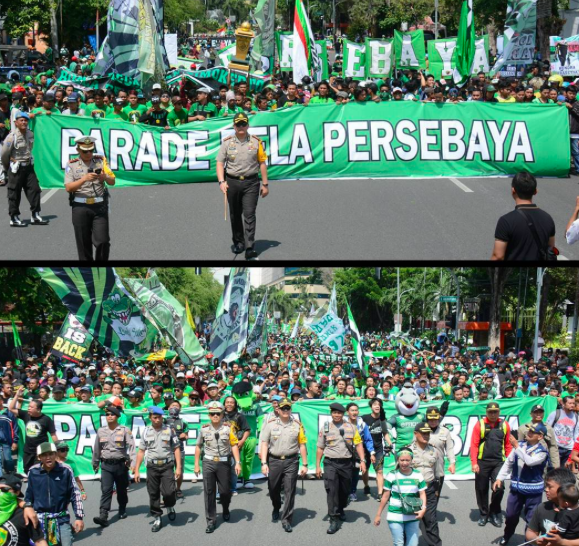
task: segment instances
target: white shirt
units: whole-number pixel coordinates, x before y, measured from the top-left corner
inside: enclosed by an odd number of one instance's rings
[[[566,234],[567,243],[570,245],[578,241],[579,239],[579,219],[573,222],[570,227]]]

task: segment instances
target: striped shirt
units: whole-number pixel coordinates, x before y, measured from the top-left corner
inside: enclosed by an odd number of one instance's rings
[[[419,492],[427,489],[426,483],[420,471],[413,469],[412,474],[408,475],[403,474],[399,471],[393,471],[388,473],[385,478],[384,485],[384,489],[391,491],[388,507],[387,521],[392,522],[408,522],[417,520],[416,515],[407,515],[402,513],[401,500],[401,493],[406,497],[420,498]]]

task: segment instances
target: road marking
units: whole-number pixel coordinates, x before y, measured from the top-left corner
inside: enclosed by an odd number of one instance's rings
[[[570,259],[560,254],[558,256],[558,260],[565,261],[570,261]]]
[[[464,184],[461,182],[456,178],[449,177],[451,178],[448,179],[452,182],[465,192],[468,193],[473,193],[473,190],[469,188]]]
[[[41,204],[43,204],[47,202],[58,190],[59,189],[52,189],[49,191],[43,196],[42,196],[41,200]]]
[[[456,490],[458,489],[456,485],[453,482],[446,480],[443,482],[451,489]]]

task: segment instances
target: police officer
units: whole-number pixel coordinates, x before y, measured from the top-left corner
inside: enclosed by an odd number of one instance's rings
[[[181,456],[182,465],[184,466],[185,456],[185,442],[187,439],[188,423],[181,418],[180,419],[181,403],[177,400],[172,399],[168,406],[169,417],[164,421],[173,429],[179,440],[179,445]],[[181,488],[183,477],[183,472],[177,482],[176,498],[180,499],[184,497]]]
[[[224,406],[219,401],[210,401],[207,406],[211,424],[203,425],[196,444],[194,470],[196,474],[200,473],[201,448],[203,448],[203,474],[205,509],[207,522],[206,534],[215,532],[216,512],[216,484],[219,489],[221,503],[223,508],[223,521],[229,521],[230,517],[229,507],[231,499],[230,480],[231,465],[230,458],[233,454],[235,465],[235,473],[239,476],[241,469],[237,437],[230,426],[223,423]]]
[[[285,496],[284,510],[281,518],[283,529],[287,532],[292,532],[291,524],[293,515],[298,475],[305,476],[308,469],[305,431],[301,423],[294,419],[291,414],[292,403],[286,398],[279,403],[279,417],[273,421],[269,421],[262,431],[260,456],[262,463],[262,471],[268,478],[268,487],[273,507],[272,521],[276,522],[280,519],[281,499],[281,490],[283,485]],[[299,472],[298,472],[300,454],[302,463]]]
[[[415,427],[414,440],[410,446],[410,448],[414,454],[412,465],[421,472],[427,485],[426,494],[427,501],[425,514],[421,521],[420,525],[424,536],[428,546],[441,546],[442,543],[440,537],[437,519],[437,508],[439,497],[439,480],[443,476],[444,460],[443,456],[429,443],[432,429],[427,423],[418,423]]]
[[[130,429],[117,423],[121,413],[120,408],[111,404],[106,407],[105,412],[107,426],[98,429],[93,450],[93,456],[92,463],[95,474],[101,466],[101,490],[100,515],[92,520],[99,525],[106,528],[109,524],[108,517],[111,506],[113,491],[116,485],[117,498],[119,506],[119,519],[127,518],[126,507],[128,500],[127,490],[129,483],[128,467],[135,468],[135,443]]]
[[[235,114],[234,123],[235,135],[224,139],[217,156],[217,175],[221,191],[226,194],[229,203],[233,240],[233,252],[238,255],[245,250],[246,259],[255,259],[257,255],[254,246],[256,223],[256,209],[259,195],[266,197],[269,192],[266,161],[267,157],[261,140],[255,136],[248,135],[249,118],[245,112]],[[261,173],[262,183],[260,188],[259,172]]]
[[[164,503],[167,508],[169,521],[174,521],[176,517],[174,506],[176,502],[176,492],[175,479],[179,479],[182,472],[182,464],[178,438],[170,426],[163,423],[164,411],[155,405],[148,408],[151,425],[145,428],[142,435],[136,460],[134,475],[135,483],[140,481],[140,467],[145,457],[147,462],[147,489],[150,501],[150,512],[155,518],[152,527],[152,532],[158,532],[162,526],[162,511],[160,505],[160,497],[162,493]]]
[[[431,429],[429,444],[435,448],[440,455],[439,462],[440,466],[437,469],[437,474],[439,477],[439,497],[444,481],[444,475],[445,455],[449,461],[448,470],[450,474],[455,474],[456,466],[456,458],[454,452],[454,443],[449,429],[441,425],[441,414],[437,408],[433,407],[427,410],[426,415],[427,422]]]
[[[83,136],[75,140],[80,157],[72,159],[68,162],[65,171],[65,188],[70,195],[69,197],[72,208],[72,217],[79,260],[84,261],[93,261],[93,244],[96,250],[95,261],[108,261],[110,249],[108,210],[108,191],[105,185],[115,185],[115,176],[110,169],[104,156],[94,154],[96,138],[89,136]]]
[[[347,505],[350,492],[355,459],[353,454],[355,449],[361,462],[360,470],[363,474],[366,470],[362,440],[356,426],[343,420],[346,411],[343,405],[339,403],[332,403],[330,407],[332,420],[325,423],[319,435],[317,443],[316,474],[318,478],[322,477],[321,461],[324,456],[324,483],[327,494],[328,512],[330,519],[330,525],[326,534],[334,534],[339,528],[338,519],[344,522],[346,518],[344,510]]]
[[[24,223],[19,219],[22,189],[24,190],[31,209],[31,225],[45,225],[49,223],[40,216],[41,205],[40,200],[41,190],[34,169],[34,159],[32,153],[34,141],[33,132],[28,128],[29,116],[27,112],[19,111],[15,117],[15,129],[4,139],[1,155],[1,161],[6,174],[10,221],[10,227],[25,227]]]

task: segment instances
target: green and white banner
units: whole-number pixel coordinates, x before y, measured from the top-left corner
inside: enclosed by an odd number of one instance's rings
[[[252,326],[251,330],[248,336],[246,350],[248,354],[252,355],[258,347],[260,351],[264,343],[264,335],[266,336],[267,301],[268,295],[266,291],[263,298],[258,311],[256,319]]]
[[[92,454],[97,429],[106,425],[104,412],[92,404],[63,404],[46,402],[42,411],[54,419],[58,437],[70,445],[69,457],[76,465],[81,479],[94,479],[98,477],[92,470]],[[469,455],[472,431],[477,421],[485,415],[486,402],[451,403],[448,412],[442,422],[442,426],[447,426],[453,438],[456,458],[456,473],[451,479],[458,480],[473,479]],[[296,402],[291,409],[295,418],[300,420],[304,427],[307,439],[309,474],[315,473],[316,445],[318,435],[325,423],[331,419],[329,407],[333,400]],[[498,401],[501,409],[500,417],[506,419],[513,430],[530,421],[530,411],[534,404],[544,405],[546,417],[556,409],[556,399],[552,397],[529,397]],[[188,424],[188,438],[185,444],[185,478],[192,477],[194,461],[195,445],[201,426],[209,422],[207,410],[203,408],[185,408],[180,415]],[[148,412],[126,410],[121,419],[131,430],[138,443],[145,426],[149,424]],[[245,412],[253,436],[260,430],[264,415],[272,411],[270,404],[262,403]],[[394,402],[386,400],[384,407],[387,419],[396,414]],[[255,456],[252,471],[253,477],[261,477],[259,456]],[[394,456],[385,458],[385,473],[394,467]],[[362,399],[359,403],[361,415],[369,413],[371,408]],[[440,402],[420,406],[419,412],[424,415],[427,407],[440,407]],[[21,472],[22,456],[18,463]],[[23,424],[20,420],[20,426],[23,431]]]
[[[344,345],[345,331],[343,321],[329,308],[326,314],[319,319],[309,323],[307,326],[316,334],[321,345],[329,347],[334,353],[340,353]]]
[[[562,76],[579,76],[579,34],[563,39],[557,36],[550,36],[551,52],[550,57],[551,71]]]
[[[288,72],[293,70],[293,62],[292,58],[293,46],[293,32],[276,32],[275,35],[277,51],[280,69],[283,72]],[[317,54],[321,61],[321,80],[327,80],[329,76],[328,58],[326,44],[325,40],[315,40]]]
[[[397,69],[426,69],[424,33],[423,29],[409,32],[401,32],[395,29],[394,34],[394,42],[396,62]]]
[[[567,177],[570,159],[568,114],[566,109],[557,105],[464,103],[456,104],[417,103],[406,101],[391,102],[299,106],[250,116],[250,133],[263,139],[268,157],[269,179],[291,179],[371,177],[469,177],[514,174],[524,169],[537,176]],[[55,115],[37,117],[35,132],[35,153],[38,177],[43,188],[64,188],[64,170],[69,159],[77,155],[74,139],[83,135],[95,136],[97,153],[106,155],[109,165],[116,175],[116,186],[110,189],[114,199],[115,188],[133,185],[208,182],[216,181],[216,156],[223,139],[233,133],[231,119],[219,118],[182,125],[172,131],[115,120]]]
[[[365,74],[367,78],[386,78],[391,76],[394,62],[394,51],[393,40],[389,39],[375,39],[365,38]]]
[[[428,56],[429,62],[428,73],[433,75],[437,81],[443,78],[450,79],[456,66],[456,37],[436,40],[429,40],[427,44],[428,46]],[[489,72],[489,51],[488,34],[475,40],[475,54],[471,69],[471,75],[475,76],[480,71]]]
[[[349,77],[356,80],[361,80],[366,79],[366,45],[350,41],[344,38],[342,41],[343,63],[342,68],[344,77]]]
[[[174,70],[166,75],[165,80],[168,85],[177,85],[183,76],[199,86],[209,85],[216,90],[221,84],[227,84],[228,73],[231,73],[231,85],[238,83],[247,81],[247,74],[242,72],[233,70],[229,71],[225,66],[217,66],[211,69],[193,71],[181,69]],[[264,87],[266,81],[269,81],[269,77],[256,74],[250,73],[249,78],[249,87],[252,92],[260,92]]]
[[[168,343],[176,349],[182,361],[186,364],[196,363],[201,360],[205,361],[205,353],[187,319],[185,308],[166,288],[160,281],[155,271],[151,270],[146,279],[124,278],[124,282],[131,290],[136,300],[143,306],[144,310],[148,313],[159,330],[164,333]]]
[[[94,337],[89,334],[80,322],[73,315],[69,313],[64,321],[60,331],[53,344],[50,353],[70,363],[78,363],[88,356],[88,352]]]

